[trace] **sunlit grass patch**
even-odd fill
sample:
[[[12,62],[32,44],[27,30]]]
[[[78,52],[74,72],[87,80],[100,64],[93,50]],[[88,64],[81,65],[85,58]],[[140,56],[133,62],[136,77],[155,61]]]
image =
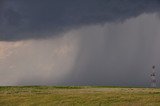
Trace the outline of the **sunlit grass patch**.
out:
[[[0,87],[0,106],[19,106],[40,106],[38,105],[45,106],[51,106],[55,105],[62,106],[104,106],[132,106],[143,106],[147,105],[152,106],[159,106],[160,104],[160,89],[146,88],[132,88],[112,87],[108,87],[102,86],[104,87],[90,86],[19,86],[17,87]]]

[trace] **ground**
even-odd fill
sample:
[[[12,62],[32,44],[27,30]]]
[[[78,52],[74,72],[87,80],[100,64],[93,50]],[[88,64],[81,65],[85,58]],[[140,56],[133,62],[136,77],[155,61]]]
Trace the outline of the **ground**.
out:
[[[70,86],[66,87],[38,86],[21,86],[17,87],[0,87],[0,106],[160,106],[160,89],[156,88],[131,88],[123,87],[125,88],[119,87],[100,87],[80,86],[81,87],[75,86],[76,87]]]

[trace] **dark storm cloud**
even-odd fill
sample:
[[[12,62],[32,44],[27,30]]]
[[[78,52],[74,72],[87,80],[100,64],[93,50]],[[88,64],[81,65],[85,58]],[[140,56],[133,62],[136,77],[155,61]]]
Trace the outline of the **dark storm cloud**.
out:
[[[0,1],[0,40],[8,40],[6,41],[15,40],[32,39],[45,38],[56,35],[55,33],[59,33],[70,29],[79,27],[84,25],[103,24],[106,22],[120,22],[132,17],[135,17],[143,13],[150,13],[159,11],[160,7],[160,1],[158,0],[103,0],[7,0],[3,1],[4,0]]]

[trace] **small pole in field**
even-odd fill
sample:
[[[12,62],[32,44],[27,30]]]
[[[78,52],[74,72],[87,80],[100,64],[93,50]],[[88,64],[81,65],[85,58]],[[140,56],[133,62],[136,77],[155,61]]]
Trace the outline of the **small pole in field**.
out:
[[[151,87],[154,88],[156,87],[156,79],[155,70],[155,66],[153,64],[152,68],[152,72],[150,76],[151,76]]]

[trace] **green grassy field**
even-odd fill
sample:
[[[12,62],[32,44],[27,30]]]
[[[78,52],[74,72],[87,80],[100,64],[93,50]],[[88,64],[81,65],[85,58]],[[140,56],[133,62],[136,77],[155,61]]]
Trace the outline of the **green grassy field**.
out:
[[[111,87],[91,87],[87,86],[77,87],[60,87],[40,86],[29,86],[27,87],[0,87],[0,106],[160,106],[160,89],[144,88],[131,88]]]

